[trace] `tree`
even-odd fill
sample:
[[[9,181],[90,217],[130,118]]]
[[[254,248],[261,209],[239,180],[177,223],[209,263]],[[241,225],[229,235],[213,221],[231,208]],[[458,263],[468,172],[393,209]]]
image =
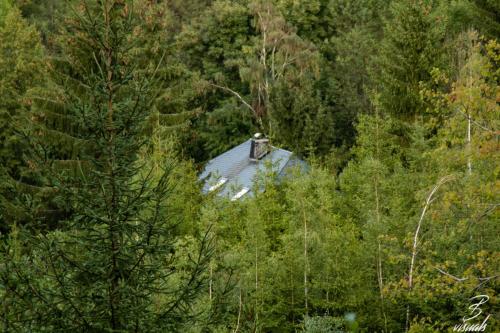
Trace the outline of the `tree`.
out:
[[[297,154],[314,153],[324,154],[329,151],[332,143],[342,140],[336,138],[335,123],[336,115],[334,107],[330,102],[329,97],[336,88],[328,76],[329,72],[320,70],[328,65],[316,47],[308,40],[297,35],[296,28],[286,21],[280,7],[270,2],[255,1],[249,4],[257,33],[251,44],[244,48],[245,54],[244,63],[240,65],[240,74],[242,81],[248,84],[250,91],[250,101],[246,103],[255,117],[260,129],[264,131],[277,143],[294,150]]]
[[[300,155],[313,154],[327,154],[332,148],[332,144],[342,140],[337,137],[340,131],[336,131],[337,115],[331,106],[327,105],[321,86],[329,83],[324,77],[317,81],[312,74],[305,74],[299,79],[295,72],[287,74],[283,81],[275,82],[269,102],[269,122],[273,137],[279,143]]]
[[[450,19],[448,23],[451,30],[457,34],[459,34],[465,30],[472,28],[478,31],[482,35],[484,35],[489,38],[498,38],[500,35],[500,5],[495,0],[475,0],[471,1],[457,1],[446,4],[446,9],[449,13]]]
[[[83,2],[77,13],[66,21],[66,33],[61,36],[63,63],[57,73],[66,79],[58,91],[64,99],[68,125],[80,128],[73,135],[93,148],[79,150],[62,170],[41,143],[47,130],[42,123],[32,125],[34,141],[32,160],[44,168],[59,201],[65,201],[70,213],[56,231],[24,233],[22,256],[14,256],[8,245],[4,251],[1,269],[2,294],[11,305],[1,314],[6,331],[107,331],[112,332],[135,331],[160,332],[178,330],[193,318],[188,310],[202,288],[209,251],[207,237],[199,243],[178,240],[176,226],[180,221],[171,220],[166,202],[174,184],[167,163],[159,171],[156,165],[140,162],[138,154],[147,142],[144,132],[155,94],[155,67],[150,71],[143,70],[135,60],[133,50],[138,42],[134,32],[140,21],[134,10],[134,1],[109,1]],[[190,248],[191,253],[178,260]]]
[[[18,193],[20,183],[33,184],[35,178],[29,165],[24,162],[22,156],[28,151],[25,143],[17,132],[21,129],[26,127],[27,110],[30,102],[28,96],[29,90],[43,85],[46,74],[44,67],[44,51],[41,45],[39,35],[33,26],[28,25],[26,21],[22,18],[18,9],[14,7],[9,9],[6,15],[4,24],[0,24],[0,94],[1,98],[0,103],[0,179],[2,179],[0,187],[0,211],[1,231],[7,231],[8,225],[16,221],[24,221],[25,215],[21,208],[15,204],[14,200]]]
[[[54,51],[55,42],[54,38],[58,28],[60,26],[62,17],[71,11],[71,6],[75,6],[78,2],[74,0],[64,1],[63,2],[54,0],[14,0],[13,2],[18,6],[21,11],[23,17],[33,25],[37,27],[37,29],[40,33],[43,44],[48,49]]]
[[[193,130],[185,135],[184,140],[187,152],[199,161],[204,161],[225,151],[236,143],[240,143],[251,135],[254,131],[254,120],[250,110],[239,99],[235,101],[234,94],[220,87],[228,88],[244,97],[248,91],[240,80],[238,66],[244,57],[243,47],[255,33],[250,25],[251,17],[246,5],[232,1],[220,0],[212,2],[187,24],[183,28],[179,34],[174,45],[177,49],[175,57],[181,60],[176,70],[184,72],[179,78],[179,84],[171,90],[171,109],[178,108],[180,103],[187,105],[189,110],[200,109],[205,111],[193,120]]]
[[[448,85],[452,90],[440,96],[439,90],[434,92],[437,102],[429,107],[431,114],[440,116],[444,119],[434,136],[421,135],[427,131],[417,122],[410,127],[411,143],[398,147],[404,152],[402,168],[396,173],[371,178],[390,191],[383,191],[382,219],[382,229],[367,229],[366,239],[377,235],[382,259],[383,285],[381,295],[385,300],[389,328],[403,328],[398,318],[404,311],[395,304],[407,304],[409,309],[407,327],[410,332],[428,329],[445,330],[460,321],[469,298],[479,293],[494,295],[498,285],[494,278],[497,261],[498,246],[493,244],[490,234],[495,233],[493,223],[496,205],[491,193],[494,170],[493,163],[496,153],[491,144],[498,108],[494,100],[496,83],[494,79],[495,67],[482,56],[478,46],[470,43],[470,38],[461,38],[467,42],[457,51],[466,56],[456,82]],[[473,129],[470,142],[466,136],[470,115],[474,115]],[[480,170],[468,172],[468,160]],[[390,146],[385,143],[380,151],[391,151]],[[434,76],[439,79],[443,73],[435,69]],[[447,175],[454,175],[454,181],[449,183]],[[347,172],[348,167],[343,176],[356,176]],[[358,139],[365,137],[361,131]],[[468,112],[458,108],[466,107]]]
[[[391,4],[390,18],[385,23],[384,38],[380,47],[379,54],[372,68],[372,78],[375,84],[375,90],[380,93],[380,102],[384,110],[402,119],[413,120],[415,116],[421,115],[424,109],[420,97],[420,82],[426,82],[430,80],[432,67],[440,67],[442,56],[442,43],[444,34],[445,18],[439,15],[434,1],[424,1],[412,0],[410,1],[396,1]]]
[[[455,131],[459,131],[462,127],[462,142],[464,145],[467,162],[467,170],[470,176],[473,169],[472,161],[477,151],[477,144],[484,139],[484,133],[491,133],[495,127],[495,115],[498,114],[498,106],[496,103],[496,88],[497,82],[493,76],[495,71],[495,64],[490,62],[486,57],[482,55],[480,50],[481,46],[478,41],[477,33],[473,30],[463,34],[462,37],[464,44],[459,50],[463,50],[459,56],[460,69],[457,81],[453,84],[452,91],[449,97],[450,101],[450,108],[454,110],[458,117],[450,117],[449,121],[450,129],[453,128],[454,143],[457,144],[460,136]]]
[[[340,215],[345,219],[350,219],[361,228],[361,252],[364,257],[365,263],[359,266],[369,267],[364,278],[370,281],[369,291],[364,296],[364,300],[379,310],[375,317],[363,312],[359,314],[364,325],[373,325],[373,330],[379,329],[384,331],[399,330],[397,322],[394,318],[401,314],[403,310],[395,306],[390,306],[386,292],[386,284],[401,272],[401,258],[397,256],[400,250],[396,240],[404,234],[407,226],[400,221],[407,221],[412,212],[411,208],[413,196],[413,180],[402,164],[404,150],[398,137],[398,128],[397,121],[388,115],[381,114],[378,104],[373,115],[362,115],[357,126],[358,133],[356,146],[352,149],[354,156],[340,175],[340,188],[342,192],[340,207]]]
[[[443,319],[437,328],[449,327],[460,321],[464,309],[468,306],[468,298],[480,294],[492,295],[490,301],[495,306],[499,280],[495,277],[499,266],[499,248],[493,235],[497,235],[498,203],[495,197],[496,167],[498,155],[496,132],[500,109],[496,101],[497,82],[495,76],[499,66],[495,63],[495,43],[485,42],[482,46],[473,30],[459,36],[461,47],[457,49],[460,66],[457,78],[451,82],[451,90],[443,95],[444,105],[440,102],[436,108],[447,110],[447,117],[437,135],[436,144],[430,157],[434,160],[436,168],[440,174],[456,174],[454,181],[444,188],[440,199],[436,201],[434,211],[427,222],[431,224],[425,228],[427,240],[420,242],[419,256],[423,261],[419,266],[419,275],[410,301],[418,316],[422,319],[429,313],[439,313]],[[492,311],[489,303],[483,311]],[[496,324],[492,318],[491,326]]]
[[[11,4],[10,0],[4,0],[0,1],[0,26],[3,25],[5,18],[5,17],[10,9],[12,5]]]
[[[172,13],[170,7],[170,2],[145,2],[136,4],[136,11],[143,21],[135,33],[141,35],[141,42],[136,47],[137,61],[143,63],[145,68],[152,65],[151,59],[163,59],[156,71],[158,93],[152,106],[154,111],[150,118],[150,133],[157,132],[165,139],[174,136],[180,137],[189,128],[191,120],[200,113],[201,109],[197,104],[193,103],[200,95],[200,84],[196,82],[197,77],[191,73],[177,58],[178,50],[174,47],[175,43],[176,22],[172,20]]]

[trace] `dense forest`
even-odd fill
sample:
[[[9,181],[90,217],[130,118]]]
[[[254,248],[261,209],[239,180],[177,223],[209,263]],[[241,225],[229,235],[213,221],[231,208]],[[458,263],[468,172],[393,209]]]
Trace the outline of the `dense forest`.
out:
[[[500,331],[500,0],[0,0],[0,332],[409,332]],[[199,175],[208,161],[258,133],[264,133],[273,145],[296,153],[308,166],[278,181],[272,164],[254,180],[255,195],[232,201],[213,193],[204,193]]]

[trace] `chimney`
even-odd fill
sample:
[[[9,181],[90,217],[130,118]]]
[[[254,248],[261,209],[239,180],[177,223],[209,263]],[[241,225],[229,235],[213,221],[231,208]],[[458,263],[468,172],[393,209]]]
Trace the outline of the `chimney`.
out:
[[[265,138],[263,134],[259,133],[256,133],[251,140],[250,156],[249,157],[251,161],[257,161],[264,157],[270,150],[269,139]]]

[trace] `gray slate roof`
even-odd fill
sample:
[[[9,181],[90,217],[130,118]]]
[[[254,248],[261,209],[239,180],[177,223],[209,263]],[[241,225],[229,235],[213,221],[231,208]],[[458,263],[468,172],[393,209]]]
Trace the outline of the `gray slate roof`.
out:
[[[294,165],[304,163],[296,158],[292,152],[283,149],[272,147],[270,152],[260,160],[256,162],[249,159],[251,143],[251,138],[241,144],[218,156],[208,162],[199,178],[205,180],[203,192],[208,193],[210,188],[222,178],[228,179],[225,183],[218,188],[219,195],[231,198],[243,188],[245,187],[250,190],[244,196],[252,195],[252,190],[254,179],[259,170],[264,171],[269,163],[272,163],[272,170],[277,172],[278,175],[282,176],[286,169]]]

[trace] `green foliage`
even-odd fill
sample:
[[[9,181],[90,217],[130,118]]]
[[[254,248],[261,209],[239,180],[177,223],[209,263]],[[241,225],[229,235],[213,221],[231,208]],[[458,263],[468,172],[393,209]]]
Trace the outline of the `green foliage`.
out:
[[[396,1],[391,4],[390,19],[385,21],[384,36],[374,67],[372,77],[375,83],[374,89],[380,93],[380,102],[385,110],[396,116],[406,119],[422,114],[423,109],[420,94],[419,84],[430,80],[430,72],[433,67],[439,67],[443,56],[442,43],[444,36],[447,18],[442,16],[436,9],[437,1],[424,1],[412,0],[400,2]]]
[[[344,320],[340,318],[330,317],[322,317],[319,316],[315,317],[306,317],[305,321],[305,325],[304,332],[311,333],[325,333],[344,332]]]
[[[496,84],[492,77],[496,71],[495,64],[482,54],[475,32],[469,32],[464,36],[465,46],[459,50],[463,57],[462,66],[458,77],[446,99],[450,110],[458,110],[448,117],[439,132],[435,149],[430,156],[437,161],[439,173],[456,173],[457,177],[445,190],[433,211],[427,229],[427,233],[435,236],[427,240],[422,249],[421,277],[412,297],[411,303],[420,318],[425,319],[427,314],[450,313],[437,328],[450,327],[463,315],[463,308],[468,306],[468,297],[479,293],[488,295],[492,298],[485,307],[486,313],[497,305],[498,279],[488,280],[498,268],[498,243],[492,233],[496,234],[495,225],[499,213],[495,208],[495,186],[498,170],[496,161],[498,157],[498,149],[494,148],[492,128],[497,128],[500,109],[495,101]],[[470,140],[467,139],[467,122],[471,125]],[[414,301],[414,299],[425,299],[424,303]],[[492,318],[490,325],[494,326],[496,319]]]
[[[220,270],[214,274],[214,283],[226,281],[229,266],[237,286],[226,297],[225,308],[220,308],[228,326],[235,330],[238,324],[242,330],[277,331],[292,331],[301,327],[306,314],[321,314],[328,313],[342,317],[347,309],[356,309],[361,305],[365,290],[362,281],[367,271],[353,268],[362,266],[364,260],[361,256],[359,240],[359,229],[350,221],[340,219],[335,210],[339,199],[335,190],[335,178],[323,170],[315,169],[308,175],[300,175],[299,170],[294,174],[295,179],[291,179],[281,186],[276,186],[273,181],[272,168],[262,175],[256,188],[265,184],[266,191],[241,202],[234,203],[214,202],[215,206],[205,211],[205,218],[214,224],[216,250],[219,260],[214,265]]]
[[[42,82],[40,76],[43,76],[43,51],[39,40],[39,36],[35,28],[28,25],[24,19],[20,16],[20,12],[15,8],[11,8],[5,18],[5,23],[0,29],[1,52],[0,69],[0,92],[2,99],[0,106],[5,112],[10,112],[12,117],[15,111],[21,109],[26,92]],[[6,127],[7,118],[4,121]]]
[[[196,76],[192,73],[180,62],[176,59],[176,50],[171,46],[175,44],[173,32],[177,29],[172,21],[172,13],[167,2],[136,4],[138,14],[144,22],[136,29],[135,34],[141,35],[141,43],[136,44],[134,52],[137,56],[137,60],[150,70],[155,66],[157,82],[155,87],[159,92],[152,107],[154,111],[150,118],[150,132],[160,131],[163,137],[180,136],[189,129],[192,120],[202,111],[194,101],[199,97],[200,93],[197,87]]]
[[[322,108],[327,110],[326,126],[334,129],[317,131],[317,135],[324,138],[320,144],[339,147],[344,146],[350,147],[355,141],[355,124],[357,116],[370,110],[371,106],[368,98],[371,87],[371,80],[368,74],[368,65],[376,51],[375,46],[379,39],[381,26],[380,17],[386,10],[389,2],[371,1],[351,1],[279,1],[279,5],[286,18],[297,30],[297,34],[305,40],[312,41],[322,57],[319,67],[321,80],[313,88],[321,97]],[[322,156],[330,150],[322,147],[315,152]],[[319,119],[313,122],[315,127],[322,127],[324,119]],[[297,115],[304,119],[308,117],[308,112]],[[306,79],[304,84],[311,85]],[[296,93],[290,88],[290,94]]]
[[[318,10],[326,15],[330,10],[326,4],[317,4],[253,1],[247,5],[231,4],[218,0],[205,10],[205,14],[191,22],[180,34],[178,41],[188,67],[200,71],[200,79],[205,81],[213,92],[209,95],[205,92],[205,101],[201,108],[215,115],[208,114],[195,121],[197,145],[203,145],[209,156],[213,156],[227,149],[229,140],[224,134],[234,130],[232,126],[214,122],[214,118],[229,118],[237,111],[229,110],[228,106],[238,102],[248,115],[253,124],[245,127],[265,132],[278,144],[301,153],[312,153],[323,155],[331,151],[331,145],[351,144],[354,133],[353,123],[357,114],[366,106],[367,98],[360,104],[348,104],[351,94],[365,96],[363,91],[366,80],[366,71],[361,71],[364,76],[358,77],[359,72],[345,74],[355,81],[352,85],[339,85],[335,76],[341,76],[345,67],[336,70],[326,60],[334,57],[331,45],[323,51],[323,46],[311,43],[313,31],[301,31],[302,27],[296,19],[306,18],[300,12],[300,6],[307,6],[314,14]],[[321,21],[315,22],[314,27],[329,25],[329,16],[321,17]],[[252,133],[241,133],[241,137],[248,136]],[[358,15],[366,20],[369,15]],[[211,126],[204,128],[203,123],[207,123]],[[234,100],[229,105],[227,99]],[[311,16],[310,20],[318,20]],[[364,54],[370,53],[363,49]],[[215,144],[206,141],[213,140]]]
[[[447,5],[447,9],[451,18],[449,24],[451,29],[458,33],[462,32],[466,28],[472,28],[478,30],[481,34],[489,37],[490,38],[498,38],[500,35],[500,7],[497,1],[491,0],[475,0],[471,1],[454,1]]]
[[[237,140],[248,137],[254,130],[248,130],[254,126],[250,110],[236,107],[241,101],[235,99],[231,93],[219,87],[228,88],[245,96],[246,90],[239,78],[238,63],[242,62],[244,58],[243,48],[254,33],[250,23],[250,16],[248,8],[241,4],[228,1],[214,1],[186,24],[176,38],[176,57],[181,60],[179,66],[185,73],[179,78],[179,84],[171,94],[173,106],[179,109],[179,104],[187,105],[192,109],[198,108],[204,112],[193,119],[193,131],[186,133],[183,137],[187,152],[199,161],[203,161],[224,151]],[[230,137],[226,133],[233,133],[235,137]]]
[[[483,293],[491,298],[481,309],[490,316],[489,329],[498,326],[500,248],[498,240],[498,143],[500,84],[499,4],[493,0],[290,0],[82,1],[0,0],[0,330],[7,332],[300,332],[450,332],[468,312],[471,297]],[[280,177],[271,162],[256,176],[252,195],[232,202],[213,193],[203,194],[197,173],[205,160],[223,153],[256,132],[264,132],[273,143],[310,159],[306,174],[298,169]]]
[[[261,130],[265,131],[276,142],[300,154],[311,153],[323,154],[329,151],[332,143],[338,140],[331,129],[337,125],[335,109],[328,97],[336,88],[328,76],[328,72],[321,71],[322,65],[327,65],[311,42],[297,35],[295,27],[289,24],[283,15],[278,11],[279,7],[268,2],[254,1],[250,6],[258,35],[253,39],[253,43],[244,49],[247,55],[244,66],[240,66],[240,75],[243,81],[248,83],[252,100],[252,110]]]
[[[10,0],[3,0],[1,1],[0,2],[0,26],[3,26],[5,18],[10,9],[11,9],[12,5]]]
[[[169,209],[168,198],[174,194],[171,164],[163,161],[159,167],[150,161],[139,161],[139,154],[146,144],[144,133],[155,92],[154,69],[149,71],[134,59],[133,47],[141,42],[140,36],[133,34],[140,21],[128,2],[88,2],[68,22],[65,33],[61,38],[65,72],[61,73],[66,84],[58,91],[64,99],[73,140],[84,141],[94,149],[80,149],[72,156],[78,174],[62,170],[46,159],[47,155],[36,155],[45,137],[43,123],[37,124],[33,133],[34,140],[33,158],[44,170],[55,191],[55,200],[65,201],[71,215],[61,222],[57,230],[45,233],[24,231],[20,237],[22,253],[11,250],[10,244],[18,242],[15,234],[11,234],[4,249],[1,269],[2,293],[7,305],[2,312],[2,321],[6,331],[106,331],[110,332],[137,331],[159,332],[179,330],[194,319],[190,310],[203,286],[203,274],[210,250],[207,235],[198,243],[193,236],[179,238],[181,213]]]
[[[18,206],[13,202],[19,190],[19,182],[32,183],[34,179],[30,165],[25,163],[22,157],[27,149],[24,141],[16,134],[27,125],[25,121],[28,107],[31,102],[27,96],[29,90],[41,86],[44,82],[45,71],[44,66],[44,52],[40,43],[39,35],[34,27],[29,25],[21,16],[19,10],[15,8],[11,8],[5,18],[5,24],[0,26],[0,93],[2,97],[0,103],[0,175],[1,182],[0,189],[0,219],[2,232],[8,229],[8,224],[17,220],[23,220],[26,216]]]
[[[202,130],[200,136],[204,143],[204,148],[209,152],[212,158],[247,140],[250,133],[255,132],[255,127],[252,120],[252,116],[248,112],[248,110],[234,104],[234,102],[228,101],[228,103],[206,115],[207,119],[206,124]]]
[[[323,81],[316,85],[313,77],[305,77],[299,80],[293,80],[278,83],[274,89],[270,103],[271,108],[270,115],[270,127],[274,136],[279,138],[279,142],[298,154],[311,153],[324,153],[331,149],[331,143],[335,141],[336,137],[336,133],[333,129],[335,125],[335,115],[329,107],[325,105],[319,86]]]
[[[71,11],[72,7],[77,5],[78,1],[76,0],[61,1],[53,0],[14,0],[13,2],[18,6],[22,13],[23,17],[27,19],[32,24],[36,26],[41,35],[44,45],[50,49],[54,49],[54,37],[61,24],[61,18]]]

